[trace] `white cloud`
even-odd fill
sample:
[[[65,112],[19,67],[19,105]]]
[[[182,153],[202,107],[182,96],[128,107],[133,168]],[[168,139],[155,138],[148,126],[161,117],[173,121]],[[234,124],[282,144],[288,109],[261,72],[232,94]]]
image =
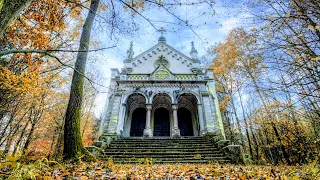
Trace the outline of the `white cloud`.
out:
[[[222,26],[223,27],[219,28],[219,32],[224,33],[222,34],[227,34],[233,29],[239,26],[240,20],[239,18],[232,18],[228,19],[222,22]]]

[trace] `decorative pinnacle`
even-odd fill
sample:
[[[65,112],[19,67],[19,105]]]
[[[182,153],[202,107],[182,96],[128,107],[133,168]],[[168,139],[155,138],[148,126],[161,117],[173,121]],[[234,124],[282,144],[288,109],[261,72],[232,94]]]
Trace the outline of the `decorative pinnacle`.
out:
[[[157,31],[161,33],[161,35],[158,40],[158,42],[164,42],[165,44],[166,40],[165,37],[163,35],[165,31],[166,33],[166,30],[162,27]]]
[[[127,57],[126,61],[130,61],[133,57],[134,53],[133,48],[133,41],[130,42],[130,47],[127,51]]]
[[[191,45],[191,49],[190,54],[192,58],[193,59],[197,59],[197,55],[198,53],[194,46],[194,42],[192,40]]]

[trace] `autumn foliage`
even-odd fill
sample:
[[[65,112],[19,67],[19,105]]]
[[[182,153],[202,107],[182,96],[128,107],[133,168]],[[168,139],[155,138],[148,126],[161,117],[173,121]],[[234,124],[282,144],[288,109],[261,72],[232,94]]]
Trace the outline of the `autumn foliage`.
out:
[[[3,155],[11,155],[24,154],[28,151],[34,151],[50,157],[61,153],[61,140],[64,115],[69,94],[64,88],[69,85],[70,77],[66,68],[65,64],[70,64],[74,54],[70,53],[60,53],[59,49],[69,49],[73,47],[75,42],[79,37],[79,26],[82,22],[81,14],[82,10],[76,3],[81,3],[77,0],[72,3],[65,1],[41,0],[37,0],[32,2],[14,21],[8,28],[1,44],[4,51],[9,51],[12,49],[24,50],[22,53],[15,53],[0,57],[0,91],[2,95],[0,99],[0,119],[1,123],[0,130],[0,144],[5,146]],[[95,131],[89,129],[95,127],[95,120],[92,113],[85,110],[87,124],[84,131],[88,136]],[[85,144],[89,145],[92,143],[92,139],[85,139]],[[33,51],[45,50],[49,53],[37,53]],[[74,26],[67,26],[72,22]]]

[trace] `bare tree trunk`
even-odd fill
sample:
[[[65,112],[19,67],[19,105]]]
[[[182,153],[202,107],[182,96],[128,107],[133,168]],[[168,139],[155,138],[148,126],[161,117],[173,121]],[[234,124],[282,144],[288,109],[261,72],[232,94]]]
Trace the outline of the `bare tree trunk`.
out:
[[[53,155],[53,159],[56,160],[58,160],[58,158],[61,154],[61,151],[63,143],[63,141],[64,133],[63,135],[64,130],[63,132],[64,128],[63,130],[64,125],[64,121],[62,125],[59,129],[58,136],[59,134],[58,138],[57,143],[56,143]]]
[[[236,110],[233,98],[231,98],[231,102],[234,112],[237,124],[237,127],[240,134],[239,133],[241,140],[241,142],[243,147],[244,153],[248,152],[246,150],[246,146],[245,142],[241,129],[240,121],[238,116]]]
[[[24,136],[26,131],[27,126],[28,126],[30,121],[28,121],[23,128],[20,136],[18,140],[15,145],[13,153],[13,155],[15,155],[17,151]]]
[[[3,0],[0,0],[0,40],[1,40],[7,28],[13,21],[16,16],[18,16],[21,11],[29,5],[32,1],[33,0],[5,0],[3,3]]]
[[[279,141],[281,150],[282,150],[282,153],[285,159],[290,166],[291,163],[288,153],[285,150],[285,148],[281,140],[280,134],[279,133],[277,129],[275,124],[274,123],[271,119],[271,113],[270,111],[268,112],[270,120],[268,120],[271,125],[274,132],[278,141]],[[253,75],[249,67],[246,67],[246,70],[253,83],[258,94],[262,103],[266,110],[268,110],[268,108],[266,102],[265,102],[262,94],[256,81],[256,80]]]
[[[94,20],[97,9],[99,5],[100,0],[91,0],[90,9],[88,15],[84,24],[81,36],[79,50],[76,61],[75,65],[75,69],[72,81],[69,101],[66,113],[64,129],[64,149],[63,153],[64,159],[74,160],[78,160],[83,156],[81,155],[86,155],[87,160],[91,160],[93,157],[84,147],[82,140],[80,129],[81,105],[82,107],[83,94],[84,78],[86,63],[88,52],[82,52],[89,49],[91,30]]]
[[[248,125],[244,109],[242,99],[242,97],[239,90],[238,89],[239,100],[240,98],[240,103],[243,115],[243,118],[245,125],[246,134],[248,142],[249,149],[251,157],[252,159],[253,157],[253,152],[250,138],[248,129]]]
[[[259,158],[259,143],[254,133],[252,125],[252,122],[250,118],[248,118],[249,122],[249,125],[250,131],[252,135],[253,140],[255,145],[256,156],[256,160],[259,160],[260,156]],[[247,117],[249,117],[248,115]]]
[[[31,128],[26,140],[26,141],[23,148],[23,153],[24,155],[27,150],[29,146],[31,141],[31,137],[32,137],[34,132],[36,123],[32,123],[31,126]]]

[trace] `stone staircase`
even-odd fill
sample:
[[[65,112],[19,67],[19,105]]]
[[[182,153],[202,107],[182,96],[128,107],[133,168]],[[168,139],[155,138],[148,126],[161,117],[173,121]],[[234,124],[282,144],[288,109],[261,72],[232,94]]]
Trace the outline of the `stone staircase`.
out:
[[[106,160],[112,157],[113,163],[144,163],[147,157],[152,163],[206,163],[213,162],[226,163],[231,161],[224,156],[224,155],[212,142],[208,141],[201,137],[191,137],[173,138],[165,137],[163,138],[122,138],[117,140],[113,140],[109,147],[105,149],[102,155],[100,155],[100,158]]]

